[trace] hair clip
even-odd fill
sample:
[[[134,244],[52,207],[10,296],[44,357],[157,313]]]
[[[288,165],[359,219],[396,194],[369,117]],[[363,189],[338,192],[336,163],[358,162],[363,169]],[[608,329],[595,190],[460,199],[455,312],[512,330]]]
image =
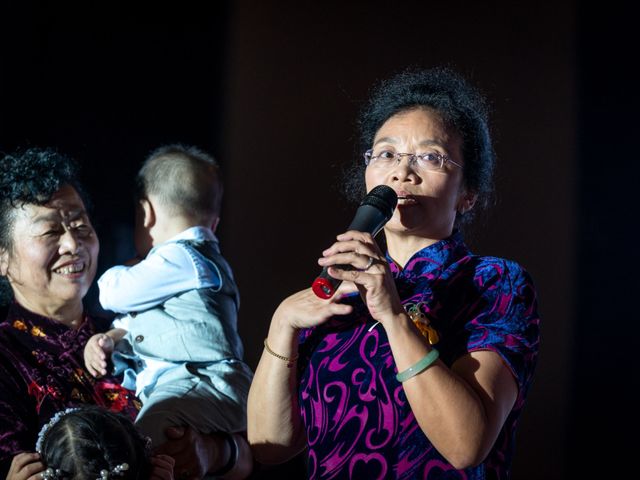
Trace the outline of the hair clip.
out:
[[[42,453],[42,446],[46,433],[65,415],[74,411],[79,410],[79,408],[68,408],[63,411],[60,411],[53,415],[49,422],[43,425],[38,435],[36,444],[35,449],[37,453]]]
[[[40,477],[44,480],[58,480],[62,478],[62,473],[60,469],[53,469],[52,467],[48,467],[47,469],[40,473]]]
[[[116,465],[111,471],[104,469],[100,471],[100,476],[95,480],[107,480],[111,477],[123,476],[125,471],[129,470],[129,466],[127,462],[120,464]]]

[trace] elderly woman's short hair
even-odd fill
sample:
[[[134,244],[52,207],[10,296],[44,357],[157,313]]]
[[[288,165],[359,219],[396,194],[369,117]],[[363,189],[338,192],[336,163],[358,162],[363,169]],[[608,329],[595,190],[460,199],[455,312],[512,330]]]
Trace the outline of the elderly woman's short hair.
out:
[[[70,185],[78,192],[88,208],[87,199],[79,181],[77,164],[70,158],[51,149],[30,148],[0,157],[0,226],[0,251],[10,251],[13,247],[13,227],[16,209],[26,204],[45,205],[56,192],[66,185]],[[6,277],[0,277],[0,304],[5,303],[12,295]]]

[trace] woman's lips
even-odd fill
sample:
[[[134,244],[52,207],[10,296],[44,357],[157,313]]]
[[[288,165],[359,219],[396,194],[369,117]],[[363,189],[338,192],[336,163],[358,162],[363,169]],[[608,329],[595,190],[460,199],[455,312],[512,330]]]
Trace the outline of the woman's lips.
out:
[[[407,192],[401,191],[397,193],[398,197],[398,205],[409,205],[416,204],[417,202],[416,198],[412,195]]]

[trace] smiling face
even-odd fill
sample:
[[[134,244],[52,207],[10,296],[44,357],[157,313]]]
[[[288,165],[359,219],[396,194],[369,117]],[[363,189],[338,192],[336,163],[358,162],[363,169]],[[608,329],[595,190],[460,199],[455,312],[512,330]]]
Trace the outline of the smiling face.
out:
[[[83,202],[74,188],[70,186],[64,186],[54,194],[48,203],[43,205],[26,204],[15,209],[13,223],[11,251],[2,252],[0,265],[2,274],[8,278],[16,299],[22,306],[36,313],[53,318],[64,318],[65,314],[82,312],[82,299],[88,290],[95,276],[99,246],[98,239],[90,222]]]
[[[430,170],[422,167],[409,156],[402,156],[399,162],[393,162],[390,166],[382,167],[373,162],[366,168],[365,177],[367,192],[377,185],[385,184],[393,188],[399,196],[398,205],[391,219],[385,226],[385,232],[389,241],[394,236],[412,236],[424,239],[429,243],[448,237],[452,233],[457,211],[465,211],[472,208],[476,196],[465,190],[463,182],[463,170],[451,162],[464,166],[462,155],[462,142],[458,132],[447,127],[436,112],[423,108],[416,108],[401,112],[389,118],[376,133],[373,146],[373,154],[377,155],[382,152],[419,154],[433,152],[449,157],[453,161],[445,163],[441,170]]]

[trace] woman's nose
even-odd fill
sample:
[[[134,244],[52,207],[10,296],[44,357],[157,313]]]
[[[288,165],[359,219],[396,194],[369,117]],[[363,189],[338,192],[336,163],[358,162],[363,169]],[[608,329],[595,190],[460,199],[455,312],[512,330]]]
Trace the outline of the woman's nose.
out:
[[[403,180],[416,174],[415,169],[415,156],[412,154],[405,154],[400,157],[396,161],[395,165],[393,165],[390,171],[393,178],[397,178]]]
[[[65,228],[65,231],[60,238],[60,253],[75,254],[77,253],[81,244],[81,241],[77,231],[72,228]]]

